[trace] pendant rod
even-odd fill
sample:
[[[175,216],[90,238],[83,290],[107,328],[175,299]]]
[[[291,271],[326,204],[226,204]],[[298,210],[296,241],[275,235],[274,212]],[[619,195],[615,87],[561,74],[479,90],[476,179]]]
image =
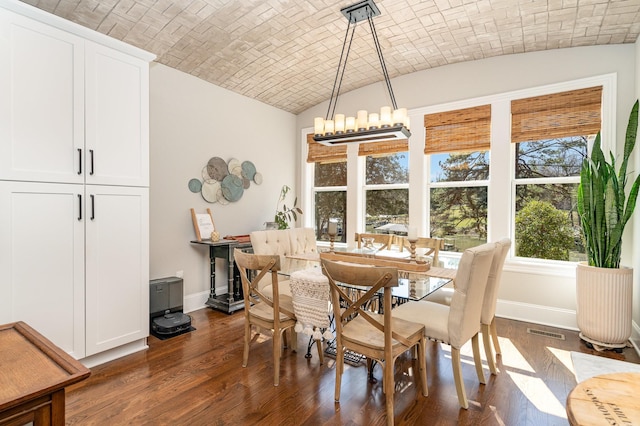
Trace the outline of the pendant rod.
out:
[[[350,18],[345,35],[337,71],[333,86],[329,104],[327,109],[326,120],[332,119],[334,115],[343,79],[354,34],[357,23],[354,23],[353,27],[351,27],[352,22]],[[351,28],[351,37],[349,37],[349,31]],[[347,47],[347,40],[349,38],[349,45]],[[345,46],[346,48],[346,56],[345,53]],[[343,61],[343,56],[344,58],[344,64]]]
[[[398,108],[396,102],[387,69],[386,64],[384,60],[381,48],[373,20],[374,19],[369,15],[368,20],[372,35],[380,63],[382,70],[384,79],[390,96],[393,108],[395,110]]]

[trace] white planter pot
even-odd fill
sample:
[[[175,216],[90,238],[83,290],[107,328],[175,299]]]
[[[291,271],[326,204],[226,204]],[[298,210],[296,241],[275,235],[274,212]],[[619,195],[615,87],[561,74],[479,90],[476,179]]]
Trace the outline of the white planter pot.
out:
[[[582,262],[577,265],[576,276],[577,310],[577,324],[580,331],[580,337],[587,342],[606,348],[621,348],[626,346],[632,331],[632,309],[633,269],[624,267],[616,269],[591,267]]]

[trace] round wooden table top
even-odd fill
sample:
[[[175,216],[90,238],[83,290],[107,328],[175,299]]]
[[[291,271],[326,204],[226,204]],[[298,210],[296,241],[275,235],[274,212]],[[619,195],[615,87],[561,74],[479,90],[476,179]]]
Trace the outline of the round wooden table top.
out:
[[[613,373],[592,377],[578,384],[568,395],[566,407],[569,423],[573,425],[640,425],[640,400],[637,395],[640,391],[640,373]]]

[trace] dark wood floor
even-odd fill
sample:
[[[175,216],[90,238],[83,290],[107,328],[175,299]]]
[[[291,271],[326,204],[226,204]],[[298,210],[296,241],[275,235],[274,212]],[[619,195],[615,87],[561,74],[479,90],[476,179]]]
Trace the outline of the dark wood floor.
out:
[[[381,381],[372,385],[367,380],[366,367],[345,366],[340,404],[334,402],[335,369],[333,360],[327,357],[324,365],[319,365],[316,352],[310,360],[305,358],[306,336],[299,334],[297,353],[285,349],[282,359],[280,387],[273,387],[272,379],[271,340],[263,337],[254,339],[247,368],[242,368],[243,312],[229,315],[205,309],[191,313],[196,331],[162,341],[154,337],[149,337],[149,349],[93,368],[89,379],[67,390],[67,424],[92,425],[242,425],[247,424],[276,425],[385,425],[385,407]],[[470,405],[468,410],[459,409],[452,375],[449,348],[429,341],[427,351],[428,397],[421,396],[414,381],[415,361],[408,356],[400,357],[396,367],[395,423],[412,425],[566,425],[565,399],[576,383],[571,367],[570,350],[596,354],[580,342],[576,332],[498,318],[497,326],[503,351],[498,361],[500,373],[491,377],[485,364],[486,385],[478,385],[469,349],[463,357],[463,374]],[[599,355],[639,363],[640,359],[631,347],[620,354],[609,351]],[[527,333],[527,327],[565,334],[566,341]],[[382,378],[380,367],[375,368],[375,377]]]

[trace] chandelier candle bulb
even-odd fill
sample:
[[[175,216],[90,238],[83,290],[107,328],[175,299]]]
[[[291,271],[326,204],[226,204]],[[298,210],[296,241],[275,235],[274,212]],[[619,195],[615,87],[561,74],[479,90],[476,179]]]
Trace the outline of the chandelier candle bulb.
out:
[[[355,117],[346,117],[345,122],[345,129],[347,133],[354,132],[356,129],[356,121]]]
[[[404,125],[407,129],[408,131],[410,128],[410,119],[407,115],[407,117],[405,117],[404,121]]]
[[[368,112],[365,110],[360,110],[358,111],[357,112],[357,127],[358,131],[363,131],[367,129],[368,117]]]
[[[345,115],[343,114],[336,114],[334,118],[334,122],[335,130],[336,134],[340,134],[344,133],[345,129]]]
[[[325,131],[324,135],[332,135],[334,132],[334,121],[332,120],[326,120],[325,123],[324,127]]]
[[[379,115],[376,113],[370,113],[369,116],[368,125],[368,129],[377,129],[379,126]]]
[[[391,107],[387,106],[383,106],[380,110],[380,124],[383,128],[392,126],[391,125],[392,118],[391,113]]]
[[[314,120],[314,134],[317,135],[323,135],[324,133],[324,119],[321,117],[316,117]]]
[[[400,125],[404,124],[407,117],[407,112],[406,108],[399,108],[393,111],[393,123],[396,125]]]

